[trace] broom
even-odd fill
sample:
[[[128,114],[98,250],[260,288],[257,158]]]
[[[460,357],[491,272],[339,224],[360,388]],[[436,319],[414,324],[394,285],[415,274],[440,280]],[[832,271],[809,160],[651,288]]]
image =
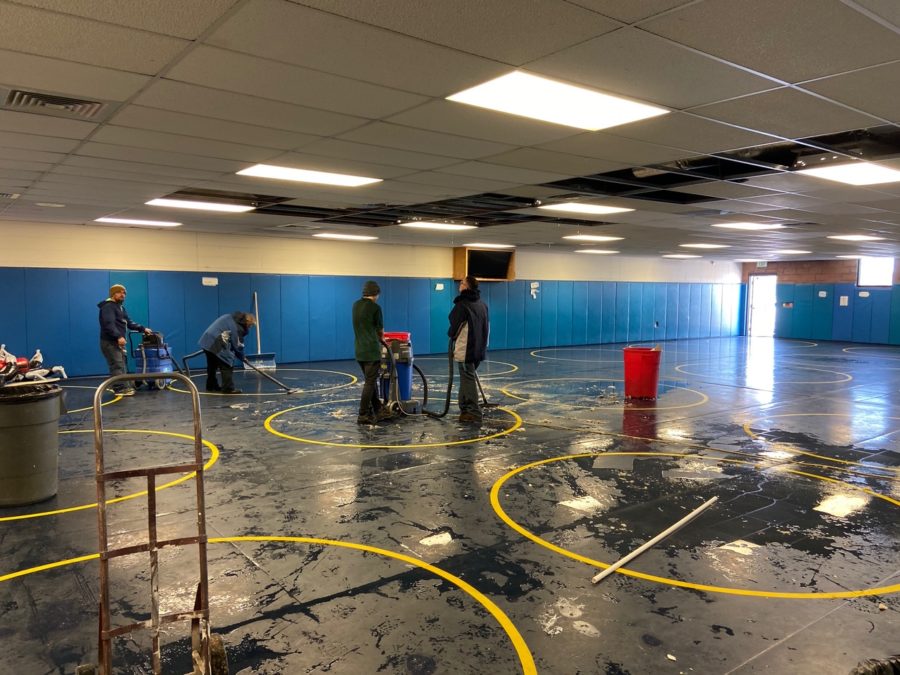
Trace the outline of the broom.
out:
[[[274,353],[261,353],[261,324],[258,306],[258,295],[256,291],[253,292],[253,301],[254,313],[256,317],[256,331],[257,353],[245,356],[244,362],[258,370],[275,370],[277,367]]]

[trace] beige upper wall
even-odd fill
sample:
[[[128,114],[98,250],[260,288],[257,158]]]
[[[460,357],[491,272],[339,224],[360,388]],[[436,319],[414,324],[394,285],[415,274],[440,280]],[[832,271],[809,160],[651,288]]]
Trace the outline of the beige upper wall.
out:
[[[192,232],[76,225],[0,222],[0,267],[28,267],[204,271],[285,274],[344,275],[447,278],[452,276],[452,248],[370,244]],[[669,260],[657,258],[581,255],[551,251],[519,250],[516,254],[516,276],[528,280],[589,280],[740,283],[741,265],[725,261],[695,260]]]

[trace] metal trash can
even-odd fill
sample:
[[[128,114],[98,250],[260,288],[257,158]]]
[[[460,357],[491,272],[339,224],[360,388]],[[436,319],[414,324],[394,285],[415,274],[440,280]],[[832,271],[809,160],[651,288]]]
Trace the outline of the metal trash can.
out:
[[[653,400],[657,398],[658,392],[658,377],[661,352],[658,348],[628,347],[623,349],[624,367],[624,379],[625,399],[644,399]]]
[[[0,506],[14,506],[25,505],[45,500],[57,494],[58,486],[58,424],[60,415],[64,410],[62,388],[54,383],[25,382],[0,386]]]

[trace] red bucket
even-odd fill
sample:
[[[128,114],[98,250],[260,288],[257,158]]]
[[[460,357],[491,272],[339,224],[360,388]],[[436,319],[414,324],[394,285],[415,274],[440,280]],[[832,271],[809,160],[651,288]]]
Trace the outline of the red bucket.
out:
[[[639,347],[627,347],[623,349],[624,367],[624,379],[625,399],[656,399],[658,394],[658,379],[661,350],[655,348]]]

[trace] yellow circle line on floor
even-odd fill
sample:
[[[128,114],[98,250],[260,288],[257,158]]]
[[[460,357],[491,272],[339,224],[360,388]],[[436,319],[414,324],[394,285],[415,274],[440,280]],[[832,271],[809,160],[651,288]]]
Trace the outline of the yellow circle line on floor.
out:
[[[490,360],[482,362],[482,365],[486,363],[489,364],[502,364],[510,367],[510,370],[502,371],[495,373],[491,372],[487,373],[479,374],[479,379],[484,379],[497,376],[510,374],[519,370],[517,365],[507,362]],[[446,363],[448,359],[440,357],[416,357],[414,361],[423,360],[440,360]]]
[[[73,414],[88,411],[93,409],[93,406],[88,406],[71,410],[67,410],[65,414]],[[114,398],[108,401],[101,403],[101,407],[104,407],[116,402],[121,401],[123,397],[117,394],[114,394]],[[68,385],[63,387],[64,390],[68,388],[80,388],[96,390],[96,387],[91,387],[80,385]]]
[[[291,368],[283,368],[282,371],[293,371],[326,373],[343,375],[349,377],[351,381],[334,386],[315,389],[303,390],[299,388],[295,391],[287,392],[283,390],[278,390],[271,392],[249,392],[238,394],[227,394],[219,392],[213,392],[199,391],[200,396],[221,396],[231,398],[235,396],[271,396],[277,394],[318,394],[333,391],[351,386],[358,382],[358,378],[350,373],[340,371],[313,369]],[[167,389],[180,393],[189,394],[189,391],[179,388],[173,385],[169,385]],[[193,375],[192,374],[191,379],[206,376],[202,373]],[[248,374],[254,372],[247,369]],[[290,386],[289,382],[284,384]],[[264,376],[257,374],[262,378]],[[277,386],[273,382],[273,386]]]
[[[753,419],[743,424],[742,428],[746,434],[754,440],[762,440],[775,446],[779,446],[786,451],[811,457],[825,460],[841,464],[850,465],[864,466],[859,460],[845,460],[821,455],[807,451],[798,450],[783,442],[771,441],[764,437],[765,431],[760,435],[751,430],[751,425],[763,419],[771,419],[783,417],[833,416],[848,417],[853,417],[848,413],[782,413]],[[882,436],[890,435],[899,432],[900,428],[878,435]],[[900,417],[882,417],[882,419],[887,419],[900,420]]]
[[[497,409],[512,415],[515,423],[510,427],[494,434],[464,440],[435,443],[394,445],[384,444],[362,444],[340,443],[310,439],[288,435],[273,428],[270,423],[281,415],[292,411],[320,405],[342,403],[357,400],[355,399],[343,399],[335,401],[323,401],[297,406],[276,412],[267,418],[264,423],[265,429],[275,435],[286,439],[309,444],[332,447],[345,447],[365,449],[397,449],[442,447],[468,444],[491,439],[506,435],[518,429],[523,423],[522,418],[514,412],[502,407]]]
[[[772,384],[825,384],[842,383],[850,381],[854,379],[852,375],[839,371],[800,365],[786,364],[790,367],[806,370],[810,370],[835,374],[843,377],[845,379],[818,381],[778,380],[773,379]],[[701,373],[691,372],[683,368],[694,364],[687,363],[677,365],[673,368],[678,372],[689,375],[720,381],[727,378],[727,376],[706,375]]]
[[[542,348],[529,352],[529,355],[537,359],[554,360],[583,363],[617,363],[622,364],[624,360],[620,359],[607,360],[601,359],[578,359],[540,355],[539,352],[548,351],[552,349],[559,351],[559,348]],[[617,349],[611,347],[609,348],[598,348],[597,351],[617,351]]]
[[[45,517],[96,508],[97,502],[77,506],[36,513],[24,514],[14,516],[0,517],[0,522],[6,522]],[[192,440],[194,436],[170,432],[153,430],[127,429],[105,429],[103,433],[132,433],[162,435]],[[219,457],[219,450],[215,445],[206,439],[202,439],[202,443],[210,450],[210,458],[204,466],[204,472],[214,465]],[[194,477],[196,472],[191,472],[179,478],[158,486],[155,491],[160,491],[186,481]],[[107,500],[106,505],[113,504],[133,499],[147,494],[146,490]],[[88,433],[93,434],[93,429],[79,430],[60,431],[59,434],[71,434]]]
[[[700,396],[700,400],[694,403],[673,406],[645,405],[635,405],[634,401],[628,400],[629,410],[668,410],[692,408],[703,405],[709,401],[709,397],[702,392],[685,387],[672,386],[673,389],[680,389],[691,392]],[[516,386],[538,382],[562,381],[617,382],[622,382],[623,378],[608,378],[602,377],[590,378],[568,377],[560,377],[556,378],[547,378],[528,380],[516,382]],[[525,398],[513,393],[507,388],[500,388],[499,391],[505,395],[524,402],[549,403],[555,402],[545,398]],[[612,409],[608,406],[599,405],[595,406],[588,406],[559,402],[559,404],[574,408],[579,408],[592,410],[605,408]]]
[[[537,675],[537,670],[530,649],[515,625],[509,618],[495,603],[469,583],[454,575],[435,566],[416,558],[389,550],[352,542],[297,536],[277,536],[252,535],[228,537],[209,537],[208,544],[248,542],[273,542],[296,543],[323,546],[332,546],[385,556],[425,570],[451,583],[483,606],[494,618],[508,636],[518,656],[523,675]],[[52,569],[89,561],[99,559],[99,553],[87,555],[38,566],[0,576],[1,582]]]
[[[889,355],[881,353],[868,353],[862,350],[881,350],[883,351],[889,349],[885,347],[847,347],[842,349],[843,352],[848,353],[860,352],[861,355],[878,358],[893,360],[900,360],[900,349],[896,350],[891,350],[894,355]]]
[[[725,459],[675,453],[636,452],[607,452],[603,453],[585,453],[561,456],[537,461],[514,469],[498,479],[491,488],[490,501],[497,516],[514,530],[531,541],[566,557],[603,569],[608,568],[609,564],[573,552],[555,545],[534,534],[517,523],[503,510],[499,500],[500,489],[512,477],[529,469],[555,462],[583,458],[613,456],[671,457],[682,458],[687,457],[711,461],[750,465],[754,463],[733,459]],[[900,592],[900,584],[868,589],[835,592],[811,593],[764,591],[724,587],[683,581],[639,572],[622,567],[617,572],[632,577],[668,585],[700,591],[743,596],[786,599],[822,600],[827,599],[842,599]],[[793,470],[785,470],[786,473],[837,483],[883,500],[899,507],[900,502],[879,493],[831,478]]]

